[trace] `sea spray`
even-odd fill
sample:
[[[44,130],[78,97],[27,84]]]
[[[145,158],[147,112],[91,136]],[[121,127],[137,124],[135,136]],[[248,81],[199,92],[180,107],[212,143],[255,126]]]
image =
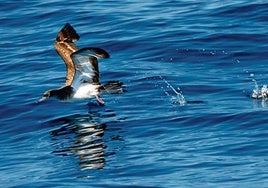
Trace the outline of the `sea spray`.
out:
[[[181,90],[178,86],[177,90],[164,78],[161,76],[159,76],[160,79],[164,81],[167,85],[167,87],[168,87],[173,91],[175,95],[172,95],[170,94],[166,91],[164,91],[166,95],[171,97],[171,101],[173,105],[174,104],[185,105],[187,103],[184,96],[183,95]]]
[[[256,80],[255,79],[251,80],[254,82],[255,86],[253,90],[253,92],[251,96],[252,98],[256,99],[260,99],[267,100],[268,96],[268,90],[267,85],[263,85],[261,89],[261,91],[259,88]]]

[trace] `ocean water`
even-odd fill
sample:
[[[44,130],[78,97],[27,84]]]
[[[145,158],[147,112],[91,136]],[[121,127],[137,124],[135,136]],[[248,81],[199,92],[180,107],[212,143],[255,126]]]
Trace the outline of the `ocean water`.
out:
[[[268,101],[252,99],[250,95],[254,89],[268,83],[268,2],[263,0],[251,1],[247,0],[229,1],[216,0],[208,1],[201,0],[161,1],[80,1],[55,0],[39,1],[11,1],[1,1],[0,33],[1,37],[0,48],[0,89],[0,126],[0,177],[1,187],[176,187],[268,187]],[[66,22],[73,25],[81,37],[77,44],[80,48],[90,46],[100,47],[109,52],[112,58],[99,61],[102,82],[116,80],[123,81],[126,92],[116,95],[102,95],[106,106],[99,106],[95,99],[70,102],[65,102],[52,99],[40,104],[35,104],[45,90],[61,87],[65,80],[65,65],[57,54],[53,46],[56,35]]]

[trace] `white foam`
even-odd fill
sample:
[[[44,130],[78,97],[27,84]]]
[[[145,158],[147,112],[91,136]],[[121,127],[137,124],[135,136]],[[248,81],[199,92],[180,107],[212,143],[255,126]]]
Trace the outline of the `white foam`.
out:
[[[268,89],[267,85],[263,85],[261,89],[261,91],[259,88],[256,80],[254,79],[253,78],[254,85],[255,83],[255,89],[254,87],[253,92],[251,96],[251,97],[255,99],[262,99],[266,100],[268,97]]]

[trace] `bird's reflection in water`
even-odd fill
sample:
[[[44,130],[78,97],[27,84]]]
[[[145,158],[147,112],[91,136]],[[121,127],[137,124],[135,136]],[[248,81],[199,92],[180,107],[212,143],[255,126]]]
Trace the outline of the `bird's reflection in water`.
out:
[[[91,122],[89,123],[82,123],[79,125],[79,129],[77,129],[76,134],[77,134],[74,145],[73,147],[70,147],[70,151],[74,153],[78,156],[79,160],[79,163],[83,170],[84,169],[102,169],[105,163],[104,152],[104,143],[102,140],[102,138],[104,134],[104,130],[105,126],[100,124],[98,124],[95,122]]]
[[[82,117],[78,115],[60,118],[56,120],[53,120],[53,124],[58,124],[57,126],[61,125],[61,127],[51,131],[52,138],[54,146],[56,147],[53,153],[64,156],[69,155],[75,155],[78,157],[81,170],[96,169],[102,169],[105,164],[105,145],[103,137],[106,125],[98,122],[95,120],[99,118],[95,114],[89,114]]]

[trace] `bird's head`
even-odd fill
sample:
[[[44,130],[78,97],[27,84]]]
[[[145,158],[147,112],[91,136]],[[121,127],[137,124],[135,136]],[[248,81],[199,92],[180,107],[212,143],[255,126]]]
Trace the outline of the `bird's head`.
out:
[[[55,96],[57,92],[56,91],[58,90],[50,90],[46,91],[43,95],[42,98],[41,98],[36,102],[38,103],[42,102],[49,98],[50,97],[51,97]]]

